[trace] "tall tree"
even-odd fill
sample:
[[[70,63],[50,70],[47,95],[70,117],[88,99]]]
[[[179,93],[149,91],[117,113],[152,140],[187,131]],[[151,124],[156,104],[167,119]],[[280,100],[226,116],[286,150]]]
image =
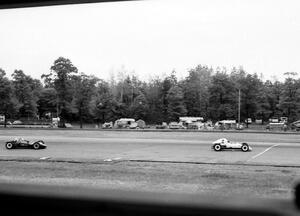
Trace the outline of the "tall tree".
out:
[[[112,91],[108,83],[102,80],[100,80],[96,88],[96,93],[92,97],[90,104],[90,111],[96,121],[97,121],[98,125],[100,121],[103,123],[107,121],[112,121],[116,120],[118,116],[114,115],[119,111],[116,111],[117,103],[114,98]]]
[[[136,97],[135,98],[133,102],[130,107],[131,115],[133,118],[138,119],[148,120],[147,117],[147,116],[149,109],[147,100],[145,96],[141,91],[140,94]]]
[[[53,117],[57,115],[57,93],[55,89],[53,88],[43,88],[40,93],[39,98],[38,102],[37,100],[38,106],[38,111],[40,116],[43,117],[47,117],[44,115],[50,112],[51,113],[51,117]],[[49,116],[48,117],[49,119]]]
[[[281,92],[280,103],[279,105],[283,112],[283,115],[287,117],[290,122],[296,120],[299,114],[300,108],[299,110],[300,100],[300,82],[294,78],[297,74],[298,73],[292,72],[286,72],[285,75],[287,76],[283,85],[282,91]]]
[[[0,107],[0,114],[3,114],[5,118],[4,125],[5,128],[7,124],[7,119],[8,117],[12,117],[17,111],[20,107],[20,105],[16,99],[13,94],[13,88],[9,79],[5,76],[6,74],[4,70],[0,68],[0,96],[1,100]]]
[[[232,81],[235,83],[235,88],[241,90],[241,115],[242,119],[254,118],[256,114],[257,110],[257,103],[259,92],[260,81],[257,74],[247,74],[241,66],[238,71],[232,71],[231,76]],[[248,128],[248,121],[246,121],[247,125]]]
[[[168,101],[168,98],[169,90],[177,84],[176,72],[175,71],[171,71],[173,72],[167,77],[163,80],[160,92],[161,95],[160,96],[162,103],[162,110],[161,110],[163,118],[163,121],[167,121],[168,119],[169,99]]]
[[[237,104],[236,97],[236,89],[234,88],[234,84],[230,79],[230,77],[225,73],[227,72],[217,72],[212,78],[211,85],[209,88],[209,105],[210,103],[209,110],[209,118],[210,118],[214,120],[235,119],[236,117]]]
[[[184,99],[182,90],[178,85],[174,85],[176,86],[171,87],[169,91],[168,90],[167,99],[166,97],[168,104],[167,108],[168,120],[171,121],[178,121],[178,118],[181,116],[185,116],[187,112],[183,99]]]
[[[148,110],[146,119],[151,123],[159,124],[164,120],[163,111],[162,113],[163,107],[163,101],[161,97],[162,81],[160,78],[156,77],[149,82],[145,88],[145,94],[148,104],[149,109]]]
[[[73,77],[74,87],[75,88],[73,102],[75,108],[79,116],[80,124],[80,128],[82,128],[83,124],[83,119],[87,119],[90,115],[90,108],[89,104],[91,100],[93,95],[95,94],[96,86],[95,86],[99,79],[94,76],[88,76],[83,73],[82,72],[79,76],[75,76]]]
[[[15,70],[13,74],[12,75],[13,79],[12,81],[14,88],[15,94],[18,101],[20,102],[21,106],[19,110],[20,116],[23,117],[36,117],[37,113],[37,102],[39,93],[41,86],[39,82],[39,81],[33,79],[29,76],[25,75],[23,71],[21,70]]]
[[[49,74],[43,74],[42,77],[47,84],[54,87],[57,93],[57,103],[58,111],[60,119],[60,126],[64,126],[67,117],[69,113],[72,113],[73,107],[72,108],[73,91],[71,79],[72,74],[77,74],[78,70],[72,63],[69,59],[62,57],[60,57],[56,60],[55,60],[53,65],[51,66],[51,70]]]
[[[266,122],[271,116],[272,111],[271,110],[271,105],[270,100],[272,96],[271,95],[271,91],[270,86],[273,84],[269,81],[266,81],[264,84],[261,80],[258,88],[259,93],[257,99],[257,104],[256,119],[261,119],[262,121],[261,125],[262,123],[263,125],[265,120]]]
[[[185,80],[184,85],[184,94],[185,102],[187,110],[187,114],[190,116],[200,116],[206,118],[207,118],[209,102],[209,86],[210,88],[212,70],[206,66],[199,65],[195,68],[190,70],[188,76]]]

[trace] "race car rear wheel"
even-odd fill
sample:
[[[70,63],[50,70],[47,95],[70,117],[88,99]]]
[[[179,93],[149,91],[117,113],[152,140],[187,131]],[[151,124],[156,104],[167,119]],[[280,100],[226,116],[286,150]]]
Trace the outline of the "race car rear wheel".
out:
[[[247,152],[249,149],[249,148],[248,144],[244,143],[243,142],[241,149],[243,152]]]
[[[13,148],[13,144],[9,142],[10,143],[6,143],[6,148],[8,149],[12,149]]]
[[[33,148],[37,150],[38,149],[40,148],[40,144],[38,143],[34,143],[33,146]]]
[[[221,145],[219,144],[215,144],[214,147],[213,147],[215,151],[220,151],[221,149]]]

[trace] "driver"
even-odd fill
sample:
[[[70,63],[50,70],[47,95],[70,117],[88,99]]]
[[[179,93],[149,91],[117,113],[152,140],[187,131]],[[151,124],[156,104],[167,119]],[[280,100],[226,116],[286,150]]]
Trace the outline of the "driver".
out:
[[[21,143],[23,139],[21,138],[14,138],[14,141],[17,143]]]

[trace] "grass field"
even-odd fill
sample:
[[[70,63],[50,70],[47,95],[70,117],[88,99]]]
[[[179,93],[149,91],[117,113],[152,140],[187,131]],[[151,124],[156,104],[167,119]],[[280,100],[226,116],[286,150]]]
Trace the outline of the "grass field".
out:
[[[88,187],[94,187],[104,189],[118,189],[138,191],[165,192],[224,196],[241,195],[249,197],[278,198],[291,199],[293,196],[293,188],[300,175],[300,168],[284,168],[261,166],[208,165],[194,164],[189,164],[138,162],[118,162],[98,164],[88,163],[43,162],[30,162],[0,161],[0,182],[7,183],[11,182],[18,183],[25,183],[73,186]]]

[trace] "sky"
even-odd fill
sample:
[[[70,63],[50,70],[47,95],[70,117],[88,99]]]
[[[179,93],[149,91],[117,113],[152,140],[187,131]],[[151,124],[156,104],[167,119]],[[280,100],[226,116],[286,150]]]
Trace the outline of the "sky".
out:
[[[284,80],[283,72],[300,72],[300,1],[296,0],[177,0],[149,0],[145,1],[117,2],[43,7],[0,10],[0,67],[10,76],[15,69],[22,69],[26,74],[39,79],[41,75],[49,73],[51,65],[60,56],[70,59],[79,71],[107,80],[121,71],[136,75],[143,80],[148,80],[156,76],[164,76],[175,70],[179,78],[187,76],[189,70],[200,64],[215,68],[219,66],[229,68],[242,66],[249,74],[255,73],[262,75],[263,79]]]

